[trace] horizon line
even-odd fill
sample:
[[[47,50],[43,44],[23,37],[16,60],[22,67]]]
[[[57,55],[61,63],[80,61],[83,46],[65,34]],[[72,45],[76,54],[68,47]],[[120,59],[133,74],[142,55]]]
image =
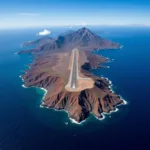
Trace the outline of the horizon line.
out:
[[[1,27],[0,25],[0,29],[14,29],[19,28],[17,29],[26,28],[41,28],[56,27],[66,27],[70,28],[79,27],[94,26],[111,26],[109,27],[113,26],[112,27],[118,26],[123,27],[127,26],[138,27],[138,26],[141,27],[150,27],[150,24],[94,24],[80,25],[74,25],[68,24],[70,25],[66,24],[68,25],[41,25],[37,26],[39,25],[33,26],[20,26],[6,27]]]

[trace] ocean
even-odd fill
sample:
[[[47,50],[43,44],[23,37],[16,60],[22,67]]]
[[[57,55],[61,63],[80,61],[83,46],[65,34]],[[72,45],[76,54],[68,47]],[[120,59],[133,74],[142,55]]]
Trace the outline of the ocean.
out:
[[[25,73],[23,72],[28,69],[28,65],[32,62],[34,56],[28,55],[17,55],[15,53],[21,50],[20,44],[23,42],[37,39],[36,33],[37,33],[43,29],[20,29],[0,30],[0,109],[0,150],[82,150],[86,149],[107,150],[117,150],[132,149],[147,150],[149,149],[150,133],[150,98],[149,94],[150,90],[150,28],[146,27],[90,27],[91,30],[101,36],[110,40],[118,42],[124,47],[119,50],[106,50],[94,52],[110,58],[110,62],[103,65],[109,66],[109,70],[105,68],[91,71],[96,75],[105,77],[112,81],[113,86],[112,87],[115,92],[123,97],[127,102],[127,104],[118,107],[118,111],[109,115],[105,115],[105,119],[101,120],[97,120],[92,114],[83,124],[79,125],[71,122],[66,112],[62,111],[56,111],[52,109],[48,109],[40,108],[40,104],[45,92],[37,88],[22,88],[23,83],[19,76]],[[50,28],[53,37],[68,29],[66,28]]]

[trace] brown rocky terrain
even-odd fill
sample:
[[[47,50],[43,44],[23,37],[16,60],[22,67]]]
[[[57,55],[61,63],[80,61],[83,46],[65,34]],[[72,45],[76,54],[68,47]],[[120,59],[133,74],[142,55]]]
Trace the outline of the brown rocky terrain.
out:
[[[62,35],[57,38],[58,39],[53,39],[49,37],[45,37],[41,39],[24,43],[22,44],[26,46],[37,45],[37,48],[32,50],[24,51],[20,51],[19,54],[26,53],[34,53],[54,51],[60,51],[64,50],[69,51],[75,48],[77,48],[80,50],[89,51],[105,49],[115,49],[122,48],[120,47],[122,46],[117,43],[108,41],[93,33],[88,29],[86,28],[82,28],[78,30],[69,34],[62,36]]]
[[[55,40],[51,40],[47,43],[48,40],[44,41],[42,40],[42,45],[40,39],[37,43],[37,48],[33,50],[23,51],[19,52],[19,54],[28,53],[32,53],[36,56],[34,62],[30,65],[30,69],[25,72],[27,73],[21,76],[24,80],[26,88],[27,87],[35,86],[47,89],[47,93],[41,104],[43,107],[54,108],[58,110],[64,110],[68,111],[69,116],[78,122],[80,122],[84,120],[88,117],[89,113],[93,113],[96,117],[101,118],[103,111],[107,113],[113,110],[115,110],[117,105],[123,103],[123,100],[117,95],[111,92],[110,85],[109,81],[103,78],[97,77],[89,72],[90,69],[96,69],[102,66],[101,64],[108,61],[107,59],[101,56],[94,54],[90,52],[94,49],[101,49],[105,48],[110,49],[114,48],[115,50],[121,46],[118,44],[107,41],[96,35],[86,28],[82,28],[75,32],[68,34],[64,36],[60,36]],[[65,87],[68,82],[70,73],[69,69],[69,65],[72,49],[78,47],[80,53],[79,58],[80,70],[82,74],[86,77],[91,77],[94,81],[94,87],[90,89],[86,89],[81,91],[75,92],[70,92],[65,89]]]

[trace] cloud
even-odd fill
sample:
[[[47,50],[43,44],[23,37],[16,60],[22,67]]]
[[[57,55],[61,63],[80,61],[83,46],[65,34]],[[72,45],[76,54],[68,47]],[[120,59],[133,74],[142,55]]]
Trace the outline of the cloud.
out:
[[[38,16],[40,14],[32,13],[19,13],[19,15],[24,16]]]
[[[50,35],[51,33],[52,32],[46,29],[43,29],[45,30],[40,32],[36,35],[41,35],[39,36],[46,35]]]

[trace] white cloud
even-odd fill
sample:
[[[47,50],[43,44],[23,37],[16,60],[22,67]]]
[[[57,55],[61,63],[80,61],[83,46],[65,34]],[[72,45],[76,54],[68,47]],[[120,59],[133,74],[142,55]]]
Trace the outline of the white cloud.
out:
[[[32,13],[19,13],[19,15],[24,16],[38,16],[40,14]]]
[[[45,30],[38,33],[37,35],[42,35],[40,36],[45,35],[50,35],[51,33],[52,32],[46,29]]]

